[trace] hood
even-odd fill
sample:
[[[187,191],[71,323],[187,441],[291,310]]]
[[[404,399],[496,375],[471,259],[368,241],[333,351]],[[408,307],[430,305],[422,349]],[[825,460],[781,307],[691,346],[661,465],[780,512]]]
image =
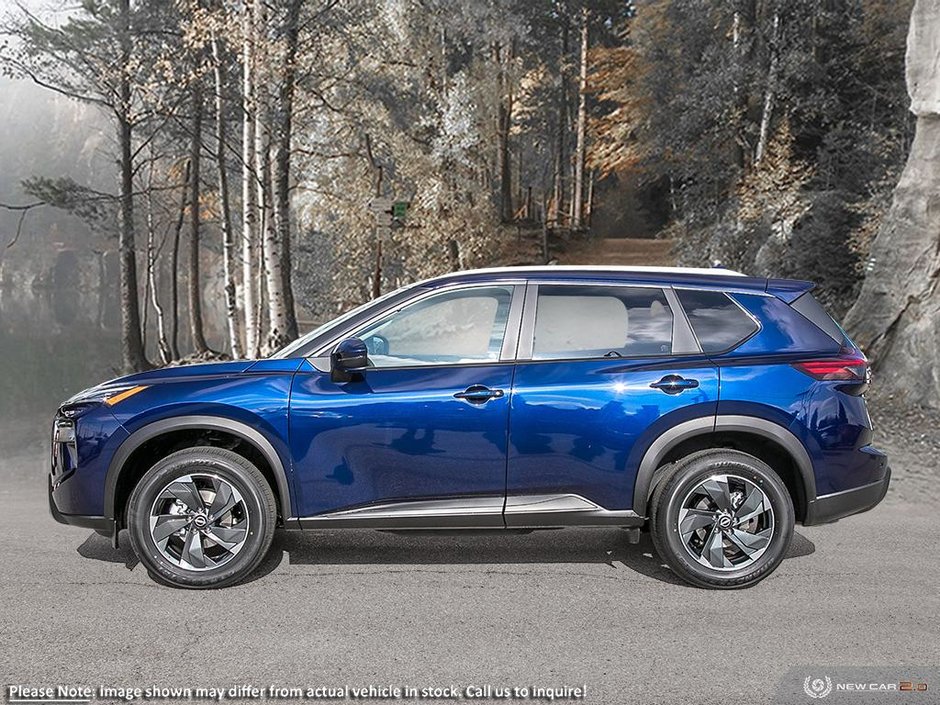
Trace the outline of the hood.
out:
[[[223,376],[238,374],[252,367],[258,361],[254,360],[239,360],[237,361],[215,362],[166,367],[128,375],[104,383],[98,387],[117,385],[148,385],[163,382],[191,378]]]
[[[150,386],[161,383],[191,379],[232,376],[243,372],[256,364],[257,360],[242,360],[238,361],[217,362],[175,366],[156,369],[115,378],[79,392],[66,401],[63,406],[101,401],[121,391],[138,386]]]

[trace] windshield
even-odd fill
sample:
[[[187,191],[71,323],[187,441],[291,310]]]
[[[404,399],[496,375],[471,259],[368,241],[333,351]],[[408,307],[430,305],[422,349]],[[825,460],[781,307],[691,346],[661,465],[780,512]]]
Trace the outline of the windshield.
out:
[[[306,345],[336,325],[353,317],[371,306],[386,300],[400,293],[403,289],[398,289],[387,293],[375,299],[370,300],[345,312],[339,316],[324,323],[290,343],[271,355],[271,359],[281,359],[290,357],[299,350],[303,349]]]

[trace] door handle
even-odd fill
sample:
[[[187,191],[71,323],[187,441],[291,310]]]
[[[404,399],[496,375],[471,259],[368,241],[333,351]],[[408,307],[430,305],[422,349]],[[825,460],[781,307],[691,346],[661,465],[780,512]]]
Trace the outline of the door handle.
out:
[[[482,404],[494,398],[501,398],[505,392],[501,389],[493,389],[489,388],[484,385],[472,385],[464,391],[456,393],[453,396],[458,399],[466,400],[474,404]]]
[[[673,374],[665,376],[657,382],[652,383],[648,386],[652,388],[659,389],[664,392],[671,395],[678,394],[687,389],[697,388],[699,384],[698,380],[692,379],[686,379],[678,375]]]

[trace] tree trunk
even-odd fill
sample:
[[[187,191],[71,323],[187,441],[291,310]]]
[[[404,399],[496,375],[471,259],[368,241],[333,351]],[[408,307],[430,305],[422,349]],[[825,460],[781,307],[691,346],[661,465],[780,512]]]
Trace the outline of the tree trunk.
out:
[[[756,7],[753,0],[735,0],[732,24],[732,46],[734,73],[733,78],[733,92],[737,108],[736,123],[736,138],[733,146],[735,162],[743,172],[750,152],[747,148],[748,111],[749,93],[744,87],[746,70],[751,58],[749,48],[755,43],[750,39],[754,28]]]
[[[587,228],[591,228],[592,217],[594,206],[594,193],[596,177],[595,169],[591,169],[588,178],[588,182],[584,208],[584,224]]]
[[[136,258],[133,189],[134,168],[132,155],[131,92],[129,73],[123,69],[131,65],[130,0],[120,0],[120,10],[121,14],[119,104],[117,112],[121,178],[120,189],[120,221],[119,244],[121,320],[122,364],[124,372],[129,373],[150,368],[142,345]]]
[[[382,166],[376,160],[372,147],[371,136],[367,133],[364,138],[367,159],[374,175],[374,195],[381,198],[383,194],[383,183],[384,171]],[[376,245],[376,253],[372,283],[372,298],[375,299],[381,295],[382,283],[382,241],[379,235],[378,225],[376,225],[376,233],[375,237]]]
[[[552,210],[551,214],[546,210],[543,217],[554,225],[559,225],[560,218],[565,209],[565,174],[567,167],[567,147],[569,125],[568,114],[569,107],[567,62],[570,49],[569,44],[569,32],[568,19],[566,15],[562,18],[561,55],[559,61],[559,93],[558,118],[555,151],[554,156]]]
[[[296,75],[295,63],[299,31],[299,18],[303,0],[290,0],[285,21],[282,27],[285,46],[282,75],[279,83],[274,116],[274,147],[272,180],[274,192],[273,215],[275,228],[280,241],[280,271],[282,278],[284,328],[282,336],[286,343],[299,337],[292,286],[291,226],[290,215],[290,180],[293,104]]]
[[[185,164],[181,188],[180,204],[173,232],[169,265],[170,281],[170,322],[169,343],[172,359],[176,360],[180,359],[179,336],[179,257],[182,231],[186,210],[191,166],[188,159]]]
[[[581,17],[581,35],[579,85],[579,97],[576,130],[576,148],[574,158],[574,180],[572,192],[571,215],[571,228],[577,230],[584,226],[584,176],[586,153],[587,107],[586,109],[587,88],[589,37],[589,11],[586,5],[582,8]]]
[[[244,10],[243,27],[244,34],[242,51],[243,67],[243,120],[242,153],[243,170],[242,179],[242,296],[245,325],[245,356],[258,357],[260,333],[257,311],[259,297],[255,277],[256,272],[258,211],[256,177],[254,167],[255,134],[257,130],[255,96],[255,39],[254,6],[262,0],[249,0]]]
[[[194,352],[200,354],[209,351],[204,335],[201,300],[200,255],[200,211],[202,124],[203,98],[200,84],[197,80],[192,89],[193,116],[191,129],[190,164],[190,241],[188,271],[188,292],[190,316],[190,330]]]
[[[282,268],[282,240],[275,221],[272,217],[266,224],[264,231],[263,246],[265,281],[268,305],[268,331],[265,346],[266,352],[270,353],[282,347],[289,341],[287,337],[287,317]],[[267,187],[266,199],[269,203],[273,195],[271,186],[272,160],[267,159],[265,177],[264,181]]]
[[[240,326],[237,306],[236,267],[236,257],[229,189],[225,155],[226,133],[225,103],[224,92],[226,88],[224,60],[218,38],[213,36],[212,47],[214,66],[216,126],[216,160],[218,173],[223,253],[223,272],[227,325],[231,354],[234,359],[243,357]]]
[[[172,359],[172,354],[167,337],[165,312],[160,300],[156,273],[157,269],[156,230],[153,201],[153,171],[156,160],[151,147],[151,160],[148,178],[147,201],[147,251],[146,255],[148,288],[156,317],[157,331],[157,348],[163,365],[169,364]]]
[[[758,165],[765,155],[769,139],[772,118],[775,104],[779,67],[779,41],[780,19],[779,9],[775,9],[773,17],[773,26],[770,47],[770,60],[763,108],[761,118],[758,142],[755,152],[754,164]]]
[[[497,161],[496,170],[500,184],[499,191],[500,217],[503,222],[510,222],[513,218],[513,208],[511,166],[509,140],[512,119],[513,101],[513,93],[508,70],[513,59],[514,49],[512,45],[503,49],[497,42],[493,50],[494,59],[497,65],[498,104],[497,109]]]
[[[940,0],[917,0],[912,15],[907,48],[907,87],[912,100],[911,110],[917,117],[916,132],[907,163],[895,190],[892,205],[875,239],[869,261],[870,269],[857,300],[845,319],[845,325],[856,341],[876,364],[876,383],[879,388],[896,396],[901,401],[940,408],[940,377],[935,373],[940,366],[940,205],[940,43]]]
[[[255,129],[253,154],[258,215],[257,232],[258,230],[260,266],[256,265],[258,278],[257,290],[258,294],[257,310],[258,332],[257,348],[251,356],[260,358],[268,341],[265,331],[267,323],[269,331],[271,310],[268,263],[269,239],[274,238],[270,154],[270,132],[271,120],[268,90],[270,75],[262,71],[261,56],[270,56],[270,46],[261,44],[268,23],[266,3],[257,2],[252,5],[253,12],[255,51],[254,84]],[[279,264],[274,264],[275,268],[280,279]],[[282,284],[277,284],[276,290],[280,290]]]

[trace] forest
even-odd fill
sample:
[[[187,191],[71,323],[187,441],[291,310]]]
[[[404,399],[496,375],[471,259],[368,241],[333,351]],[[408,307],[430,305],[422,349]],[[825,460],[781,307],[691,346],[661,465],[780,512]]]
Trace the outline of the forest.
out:
[[[392,288],[452,269],[555,261],[565,248],[599,236],[671,239],[675,264],[724,266],[763,276],[788,276],[819,281],[818,295],[837,317],[847,315],[874,269],[873,242],[890,219],[892,198],[918,124],[903,77],[913,2],[886,0],[479,0],[467,3],[419,0],[84,0],[53,11],[20,2],[0,15],[2,73],[84,106],[96,116],[86,129],[105,131],[111,189],[57,173],[19,173],[20,197],[2,204],[7,252],[30,247],[30,218],[47,209],[69,213],[86,225],[96,248],[117,253],[122,366],[127,372],[181,360],[263,356],[295,338],[307,321],[319,321]],[[225,349],[212,350],[205,333],[205,302],[224,300]]]

